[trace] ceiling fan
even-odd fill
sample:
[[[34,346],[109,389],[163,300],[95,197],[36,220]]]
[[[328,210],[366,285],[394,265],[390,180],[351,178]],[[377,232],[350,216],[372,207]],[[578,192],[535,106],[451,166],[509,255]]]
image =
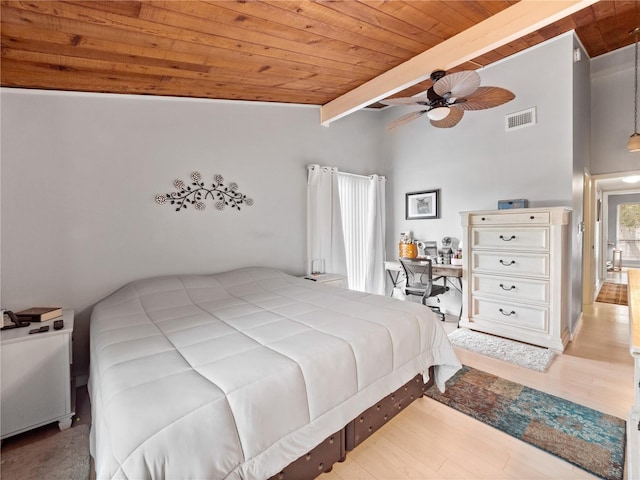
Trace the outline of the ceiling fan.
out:
[[[387,99],[379,102],[386,105],[418,105],[427,107],[423,110],[415,111],[398,118],[391,123],[388,128],[392,129],[405,124],[426,114],[433,126],[441,128],[450,128],[459,123],[463,116],[465,110],[480,110],[495,107],[513,100],[515,96],[511,91],[498,87],[480,87],[480,77],[478,73],[470,70],[457,72],[449,74],[442,70],[435,70],[430,77],[434,83],[427,91],[426,95],[411,97]]]

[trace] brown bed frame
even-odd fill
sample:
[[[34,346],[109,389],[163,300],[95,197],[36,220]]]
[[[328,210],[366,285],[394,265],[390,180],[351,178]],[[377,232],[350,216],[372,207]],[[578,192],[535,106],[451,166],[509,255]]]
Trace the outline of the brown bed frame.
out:
[[[347,452],[354,449],[397,414],[418,398],[424,395],[425,391],[434,384],[434,367],[429,367],[429,382],[424,384],[422,374],[416,375],[413,379],[366,410],[340,430],[329,437],[309,452],[290,464],[277,474],[273,476],[268,480],[311,480],[326,472],[330,472],[334,463],[345,461]]]

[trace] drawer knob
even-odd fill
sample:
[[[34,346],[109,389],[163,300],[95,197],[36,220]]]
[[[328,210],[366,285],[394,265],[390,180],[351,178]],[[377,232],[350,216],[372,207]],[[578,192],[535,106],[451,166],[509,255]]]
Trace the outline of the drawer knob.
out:
[[[514,260],[512,260],[508,263],[507,264],[504,260],[500,259],[499,261],[502,265],[506,266],[510,266],[516,263]]]
[[[532,215],[531,217],[530,215],[530,219],[533,220],[535,219],[535,216]]]
[[[481,220],[484,221],[487,219],[484,217],[482,217]]]
[[[500,235],[499,238],[504,241],[510,241],[516,238],[515,234],[514,236],[513,234],[510,238],[506,238],[504,235]]]
[[[499,310],[503,315],[508,316],[515,315],[516,313],[516,312],[512,310],[513,311],[506,313],[501,307]]]
[[[505,284],[500,284],[499,286],[504,290],[509,291],[517,288],[515,287],[517,286],[513,285],[508,288],[503,285]]]

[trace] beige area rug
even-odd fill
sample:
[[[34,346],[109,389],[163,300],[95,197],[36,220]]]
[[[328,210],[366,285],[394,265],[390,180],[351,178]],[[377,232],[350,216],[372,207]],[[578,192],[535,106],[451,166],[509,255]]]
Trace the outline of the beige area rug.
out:
[[[540,347],[470,330],[463,328],[459,328],[448,335],[450,340],[453,345],[500,360],[539,372],[545,372],[556,355],[552,350]]]
[[[624,305],[628,305],[628,301],[627,284],[620,284],[609,282],[604,282],[596,299],[596,302]]]
[[[88,480],[90,475],[89,430],[89,425],[79,425],[54,435],[18,448],[6,450],[1,453],[0,468],[0,478],[7,480],[19,479],[74,480]]]

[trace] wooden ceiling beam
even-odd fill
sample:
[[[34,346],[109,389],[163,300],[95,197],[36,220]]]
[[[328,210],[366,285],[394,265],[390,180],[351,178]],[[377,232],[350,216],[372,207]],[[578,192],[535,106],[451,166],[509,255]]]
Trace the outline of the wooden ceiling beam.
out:
[[[320,112],[322,126],[327,126],[332,122],[429,78],[431,72],[437,69],[448,70],[462,63],[473,59],[598,2],[598,0],[559,0],[555,1],[535,0],[523,0],[403,63],[322,106]]]

